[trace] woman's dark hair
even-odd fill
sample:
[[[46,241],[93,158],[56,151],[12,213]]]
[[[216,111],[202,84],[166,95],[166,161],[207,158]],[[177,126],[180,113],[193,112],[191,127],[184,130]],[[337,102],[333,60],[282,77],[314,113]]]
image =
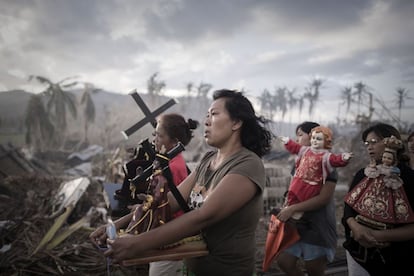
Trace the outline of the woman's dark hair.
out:
[[[384,123],[375,123],[377,124],[372,125],[363,131],[362,135],[362,139],[364,143],[365,142],[368,135],[371,132],[375,133],[376,135],[382,139],[393,136],[401,140],[401,136],[399,132],[396,128],[391,125]]]
[[[408,135],[407,140],[408,141],[414,136],[414,132],[412,132]]]
[[[233,120],[238,120],[242,121],[241,140],[243,146],[257,154],[260,157],[269,152],[271,148],[272,133],[264,127],[267,121],[263,116],[256,116],[255,111],[250,101],[241,92],[233,90],[221,89],[223,90],[216,90],[213,95],[213,100],[216,100],[220,98],[225,98],[225,107]]]
[[[193,136],[192,130],[196,129],[200,123],[198,121],[190,119],[186,122],[183,116],[175,113],[170,113],[168,114],[164,114],[160,116],[158,120],[163,122],[163,127],[170,138],[175,139],[179,141],[185,146],[190,142]]]
[[[399,131],[394,127],[391,125],[384,123],[374,123],[376,124],[372,125],[363,131],[362,136],[362,141],[365,142],[368,135],[368,134],[372,132],[382,139],[393,136],[401,140],[401,135]],[[397,150],[397,155],[399,160],[402,161],[406,161],[407,157],[403,154],[404,150],[404,148]]]
[[[309,121],[305,121],[298,125],[296,128],[295,134],[297,133],[300,128],[304,133],[310,134],[312,129],[321,125],[317,124],[319,123]]]

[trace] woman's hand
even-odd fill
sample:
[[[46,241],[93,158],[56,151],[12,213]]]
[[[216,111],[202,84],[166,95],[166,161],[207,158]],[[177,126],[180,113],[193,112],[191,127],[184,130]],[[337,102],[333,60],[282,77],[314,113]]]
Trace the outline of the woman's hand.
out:
[[[139,246],[137,246],[138,243],[134,240],[139,236],[128,234],[124,234],[113,240],[107,239],[108,249],[104,253],[105,256],[111,258],[113,263],[119,263],[124,260],[136,258],[140,252],[139,251]]]
[[[375,246],[377,242],[374,236],[373,236],[370,228],[358,224],[351,228],[352,229],[351,234],[354,239],[355,240],[363,246],[367,248],[374,247],[376,247]]]
[[[285,222],[290,218],[291,218],[295,211],[293,207],[294,207],[294,205],[290,205],[290,206],[285,207],[281,209],[281,211],[277,214],[277,218],[282,221]]]
[[[374,230],[359,223],[353,218],[348,218],[347,222],[351,230],[351,237],[360,244],[364,247],[368,248],[377,247],[381,248],[389,245],[389,243],[383,242],[379,242],[376,238],[374,234],[375,230]]]
[[[101,225],[103,226],[98,227],[95,231],[91,233],[89,237],[92,243],[97,246],[100,247],[102,247],[106,245],[107,236],[106,233],[106,225]]]

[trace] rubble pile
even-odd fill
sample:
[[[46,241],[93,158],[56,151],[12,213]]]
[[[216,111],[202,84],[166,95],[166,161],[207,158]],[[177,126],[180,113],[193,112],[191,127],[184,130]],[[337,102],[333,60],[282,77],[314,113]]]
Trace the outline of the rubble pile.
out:
[[[102,253],[89,242],[88,236],[95,227],[106,222],[105,212],[98,212],[98,209],[104,210],[105,203],[102,190],[102,183],[92,179],[90,184],[75,205],[65,208],[60,213],[54,213],[54,199],[59,190],[61,183],[67,180],[63,178],[33,174],[25,176],[10,176],[0,181],[0,270],[2,275],[110,275],[147,275],[147,266],[123,267],[112,265],[107,267],[107,262]]]

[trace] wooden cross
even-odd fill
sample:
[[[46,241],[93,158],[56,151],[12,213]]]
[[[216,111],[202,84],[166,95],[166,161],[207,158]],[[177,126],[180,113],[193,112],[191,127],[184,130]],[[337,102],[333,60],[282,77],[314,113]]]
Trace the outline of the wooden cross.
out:
[[[143,112],[145,116],[144,118],[126,130],[121,132],[124,136],[126,139],[141,128],[142,127],[148,123],[152,123],[151,124],[155,129],[156,125],[156,117],[169,108],[175,104],[179,102],[174,99],[171,99],[166,103],[158,108],[153,112],[152,113],[139,95],[136,90],[133,90],[133,91],[129,93]]]

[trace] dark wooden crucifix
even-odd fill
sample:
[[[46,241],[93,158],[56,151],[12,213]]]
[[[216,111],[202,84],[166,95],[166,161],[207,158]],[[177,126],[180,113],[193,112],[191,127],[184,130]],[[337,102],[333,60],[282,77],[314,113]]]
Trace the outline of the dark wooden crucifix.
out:
[[[126,172],[123,184],[121,189],[119,189],[119,184],[115,183],[104,183],[104,189],[108,195],[109,203],[111,210],[112,216],[116,217],[120,217],[130,212],[127,206],[137,203],[131,199],[130,183]],[[152,112],[149,109],[135,89],[129,93],[143,112],[145,116],[144,118],[126,130],[121,132],[126,139],[145,125],[149,122],[155,129],[156,125],[156,117],[169,108],[178,102],[177,100],[171,99],[163,105]],[[145,162],[141,160],[132,160],[125,165],[127,169],[129,164],[131,164],[131,171],[135,171],[138,165],[143,166]],[[147,162],[149,166],[152,162],[152,160]],[[141,147],[145,141],[145,140],[141,143]],[[134,161],[137,161],[135,165],[134,168]],[[133,178],[137,175],[133,174]]]
[[[163,105],[156,109],[155,111],[151,112],[147,106],[139,95],[136,90],[133,90],[130,94],[133,98],[144,114],[145,116],[144,118],[126,130],[121,132],[124,136],[126,139],[141,128],[148,123],[152,123],[151,124],[155,129],[156,125],[156,117],[166,110],[178,102],[174,99],[171,99]]]

